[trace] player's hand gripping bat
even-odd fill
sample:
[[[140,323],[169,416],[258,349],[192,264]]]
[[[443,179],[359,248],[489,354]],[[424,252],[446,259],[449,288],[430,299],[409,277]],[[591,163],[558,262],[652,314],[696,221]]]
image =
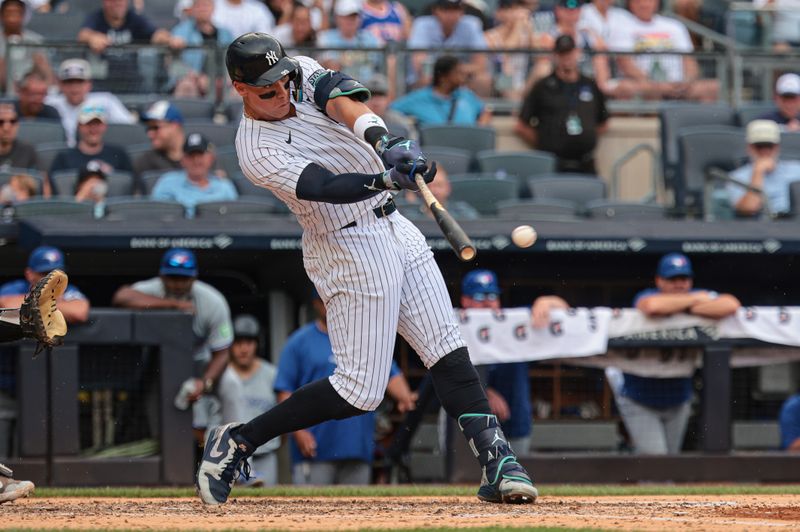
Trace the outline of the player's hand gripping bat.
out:
[[[460,226],[450,214],[438,201],[428,187],[421,174],[415,174],[415,181],[425,202],[443,233],[446,239],[460,260],[467,262],[473,260],[476,255],[476,249],[471,240]]]

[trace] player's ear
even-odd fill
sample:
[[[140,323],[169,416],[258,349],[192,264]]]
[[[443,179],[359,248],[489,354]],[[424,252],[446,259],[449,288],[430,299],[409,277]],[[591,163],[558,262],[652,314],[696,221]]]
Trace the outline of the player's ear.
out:
[[[240,96],[244,97],[244,96],[246,92],[246,85],[242,83],[237,81],[233,81],[233,86],[236,91]]]

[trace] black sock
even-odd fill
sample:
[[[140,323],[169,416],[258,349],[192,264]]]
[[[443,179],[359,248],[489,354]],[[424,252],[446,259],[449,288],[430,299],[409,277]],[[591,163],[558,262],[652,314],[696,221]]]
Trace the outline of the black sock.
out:
[[[472,364],[466,347],[462,347],[446,355],[430,368],[435,389],[441,403],[447,413],[456,420],[464,413],[476,414],[491,414],[489,403],[477,372]]]
[[[16,324],[11,323],[4,321],[0,321],[0,343],[5,342],[9,342],[21,339],[23,336],[22,330],[20,326]]]
[[[246,442],[254,447],[260,446],[277,436],[313,426],[328,420],[349,418],[366,412],[351,405],[336,392],[330,383],[329,379],[325,378],[308,384],[295,391],[289,398],[235,430],[235,434],[243,438]]]

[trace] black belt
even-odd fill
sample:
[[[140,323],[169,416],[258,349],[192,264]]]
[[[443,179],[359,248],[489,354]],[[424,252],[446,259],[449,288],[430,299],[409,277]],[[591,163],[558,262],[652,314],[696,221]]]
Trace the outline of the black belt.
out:
[[[397,210],[396,204],[394,203],[393,198],[389,198],[387,202],[380,206],[371,210],[378,219],[382,218],[391,214]],[[341,228],[342,229],[352,228],[357,226],[357,222],[353,221],[346,225]]]

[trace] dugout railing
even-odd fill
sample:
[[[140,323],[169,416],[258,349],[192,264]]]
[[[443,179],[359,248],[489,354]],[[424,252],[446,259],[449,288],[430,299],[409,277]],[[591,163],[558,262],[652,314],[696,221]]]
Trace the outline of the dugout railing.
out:
[[[183,381],[192,375],[193,332],[191,315],[172,311],[134,311],[94,308],[86,324],[71,326],[64,345],[34,357],[35,344],[29,341],[17,342],[15,353],[3,355],[16,357],[17,416],[16,421],[17,456],[4,461],[14,468],[20,478],[29,479],[40,485],[68,486],[137,485],[186,485],[192,481],[194,457],[191,410],[178,410],[173,403]],[[156,452],[143,457],[97,457],[81,440],[91,429],[85,425],[93,422],[80,414],[81,397],[93,390],[106,390],[114,396],[114,410],[109,420],[102,412],[104,405],[94,402],[100,422],[109,421],[115,426],[99,428],[118,429],[135,422],[135,414],[119,400],[119,394],[124,392],[128,404],[137,398],[143,402],[153,401],[145,415],[150,416]],[[113,359],[134,356],[134,362],[114,372]],[[134,389],[116,386],[120,379],[134,380],[133,388],[148,391],[137,395]],[[95,371],[93,366],[103,366],[103,370]]]

